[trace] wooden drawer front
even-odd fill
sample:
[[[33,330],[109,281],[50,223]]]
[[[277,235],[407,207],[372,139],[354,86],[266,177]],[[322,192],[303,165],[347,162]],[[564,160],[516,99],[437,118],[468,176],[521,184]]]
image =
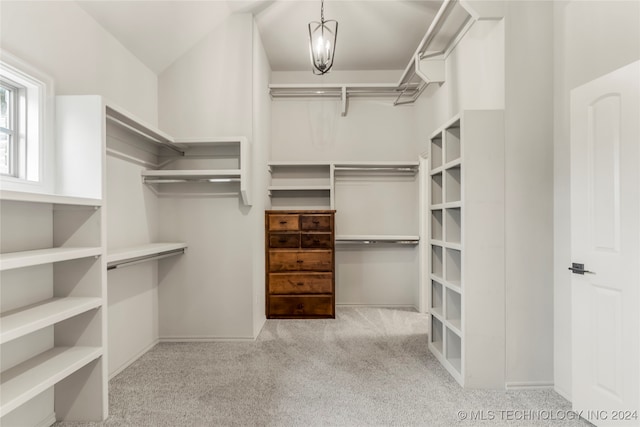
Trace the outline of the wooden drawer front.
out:
[[[315,316],[334,317],[333,305],[331,296],[269,296],[270,310],[270,316],[294,317],[301,316]]]
[[[294,231],[299,230],[299,215],[291,214],[285,214],[281,215],[268,215],[268,225],[270,231]]]
[[[271,272],[286,271],[333,271],[333,262],[332,251],[270,251],[269,258],[269,267]]]
[[[318,215],[300,215],[300,225],[302,230],[309,231],[332,231],[332,216],[330,215],[316,214]]]
[[[333,292],[332,285],[332,273],[321,273],[291,274],[273,273],[269,275],[269,293],[274,294],[316,294],[327,293],[329,294]]]
[[[274,248],[296,248],[300,247],[300,237],[299,233],[270,233],[269,238],[269,247]]]
[[[316,248],[320,249],[331,248],[333,247],[333,241],[331,233],[302,233],[301,244],[302,248]]]

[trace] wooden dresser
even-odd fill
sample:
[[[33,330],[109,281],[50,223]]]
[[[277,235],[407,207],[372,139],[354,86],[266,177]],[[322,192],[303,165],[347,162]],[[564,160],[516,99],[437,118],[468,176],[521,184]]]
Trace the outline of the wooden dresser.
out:
[[[265,212],[266,280],[266,318],[335,318],[335,299],[334,210],[272,210]]]

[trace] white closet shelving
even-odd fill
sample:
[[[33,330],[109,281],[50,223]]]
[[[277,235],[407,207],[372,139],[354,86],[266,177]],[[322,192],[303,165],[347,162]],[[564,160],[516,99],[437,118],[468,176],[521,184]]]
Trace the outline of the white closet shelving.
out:
[[[306,161],[295,162],[289,161],[275,161],[268,164],[271,175],[271,184],[268,188],[274,209],[290,209],[313,208],[337,209],[340,216],[340,207],[335,201],[336,181],[343,177],[363,177],[366,181],[373,177],[373,181],[386,181],[398,176],[408,176],[413,177],[418,173],[419,162],[371,161],[342,161],[338,162],[328,161],[324,162]],[[389,244],[418,245],[419,235],[375,234],[363,234],[336,235],[336,243],[354,245]]]
[[[498,313],[504,313],[504,125],[503,112],[498,110],[463,111],[431,136],[429,154],[430,163],[429,182],[430,201],[426,221],[429,226],[429,307],[431,326],[429,348],[457,381],[465,387],[504,388],[504,319]]]
[[[105,322],[103,220],[102,201],[97,199],[5,191],[0,191],[1,244],[0,265],[2,299],[0,303],[0,340],[2,355],[0,381],[0,423],[10,425],[29,425],[52,422],[56,420],[104,420],[108,413],[106,364],[102,358],[106,348],[103,333]]]
[[[121,141],[134,146],[133,153],[130,147],[122,149],[107,147],[107,153],[142,165],[148,168],[140,173],[145,184],[153,185],[159,195],[170,195],[191,193],[205,195],[217,190],[211,186],[218,184],[232,185],[228,192],[239,192],[245,205],[251,205],[250,146],[248,139],[242,136],[177,139],[146,123],[120,108],[106,103],[105,108],[105,119],[126,132],[117,136]],[[137,137],[135,143],[128,142],[126,131],[133,132]]]

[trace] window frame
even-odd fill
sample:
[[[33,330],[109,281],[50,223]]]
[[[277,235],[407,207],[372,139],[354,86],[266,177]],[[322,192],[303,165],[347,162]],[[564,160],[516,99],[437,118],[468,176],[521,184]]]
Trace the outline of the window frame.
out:
[[[4,85],[16,87],[15,106],[16,115],[14,123],[16,127],[15,131],[13,167],[13,174],[0,174],[0,189],[30,192],[54,192],[55,187],[54,164],[54,143],[55,127],[53,115],[54,111],[54,86],[53,79],[36,68],[4,50],[0,49],[0,79]]]
[[[25,88],[10,80],[0,76],[0,85],[11,94],[8,104],[9,113],[8,128],[0,127],[0,133],[6,134],[9,140],[8,149],[9,153],[8,172],[0,172],[0,175],[14,177],[18,177],[20,168],[19,162],[20,144],[20,135],[19,122],[20,110],[19,106],[21,93]]]

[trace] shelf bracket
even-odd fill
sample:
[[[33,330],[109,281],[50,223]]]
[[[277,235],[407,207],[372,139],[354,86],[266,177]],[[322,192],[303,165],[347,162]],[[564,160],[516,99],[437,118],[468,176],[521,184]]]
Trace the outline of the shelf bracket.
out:
[[[484,20],[498,20],[504,18],[505,14],[505,2],[500,0],[501,1],[493,0],[489,1],[463,0],[458,1],[463,8],[475,21]]]
[[[347,90],[346,86],[342,86],[341,91],[341,106],[342,108],[341,112],[341,116],[344,117],[347,115],[348,102],[347,95]]]

